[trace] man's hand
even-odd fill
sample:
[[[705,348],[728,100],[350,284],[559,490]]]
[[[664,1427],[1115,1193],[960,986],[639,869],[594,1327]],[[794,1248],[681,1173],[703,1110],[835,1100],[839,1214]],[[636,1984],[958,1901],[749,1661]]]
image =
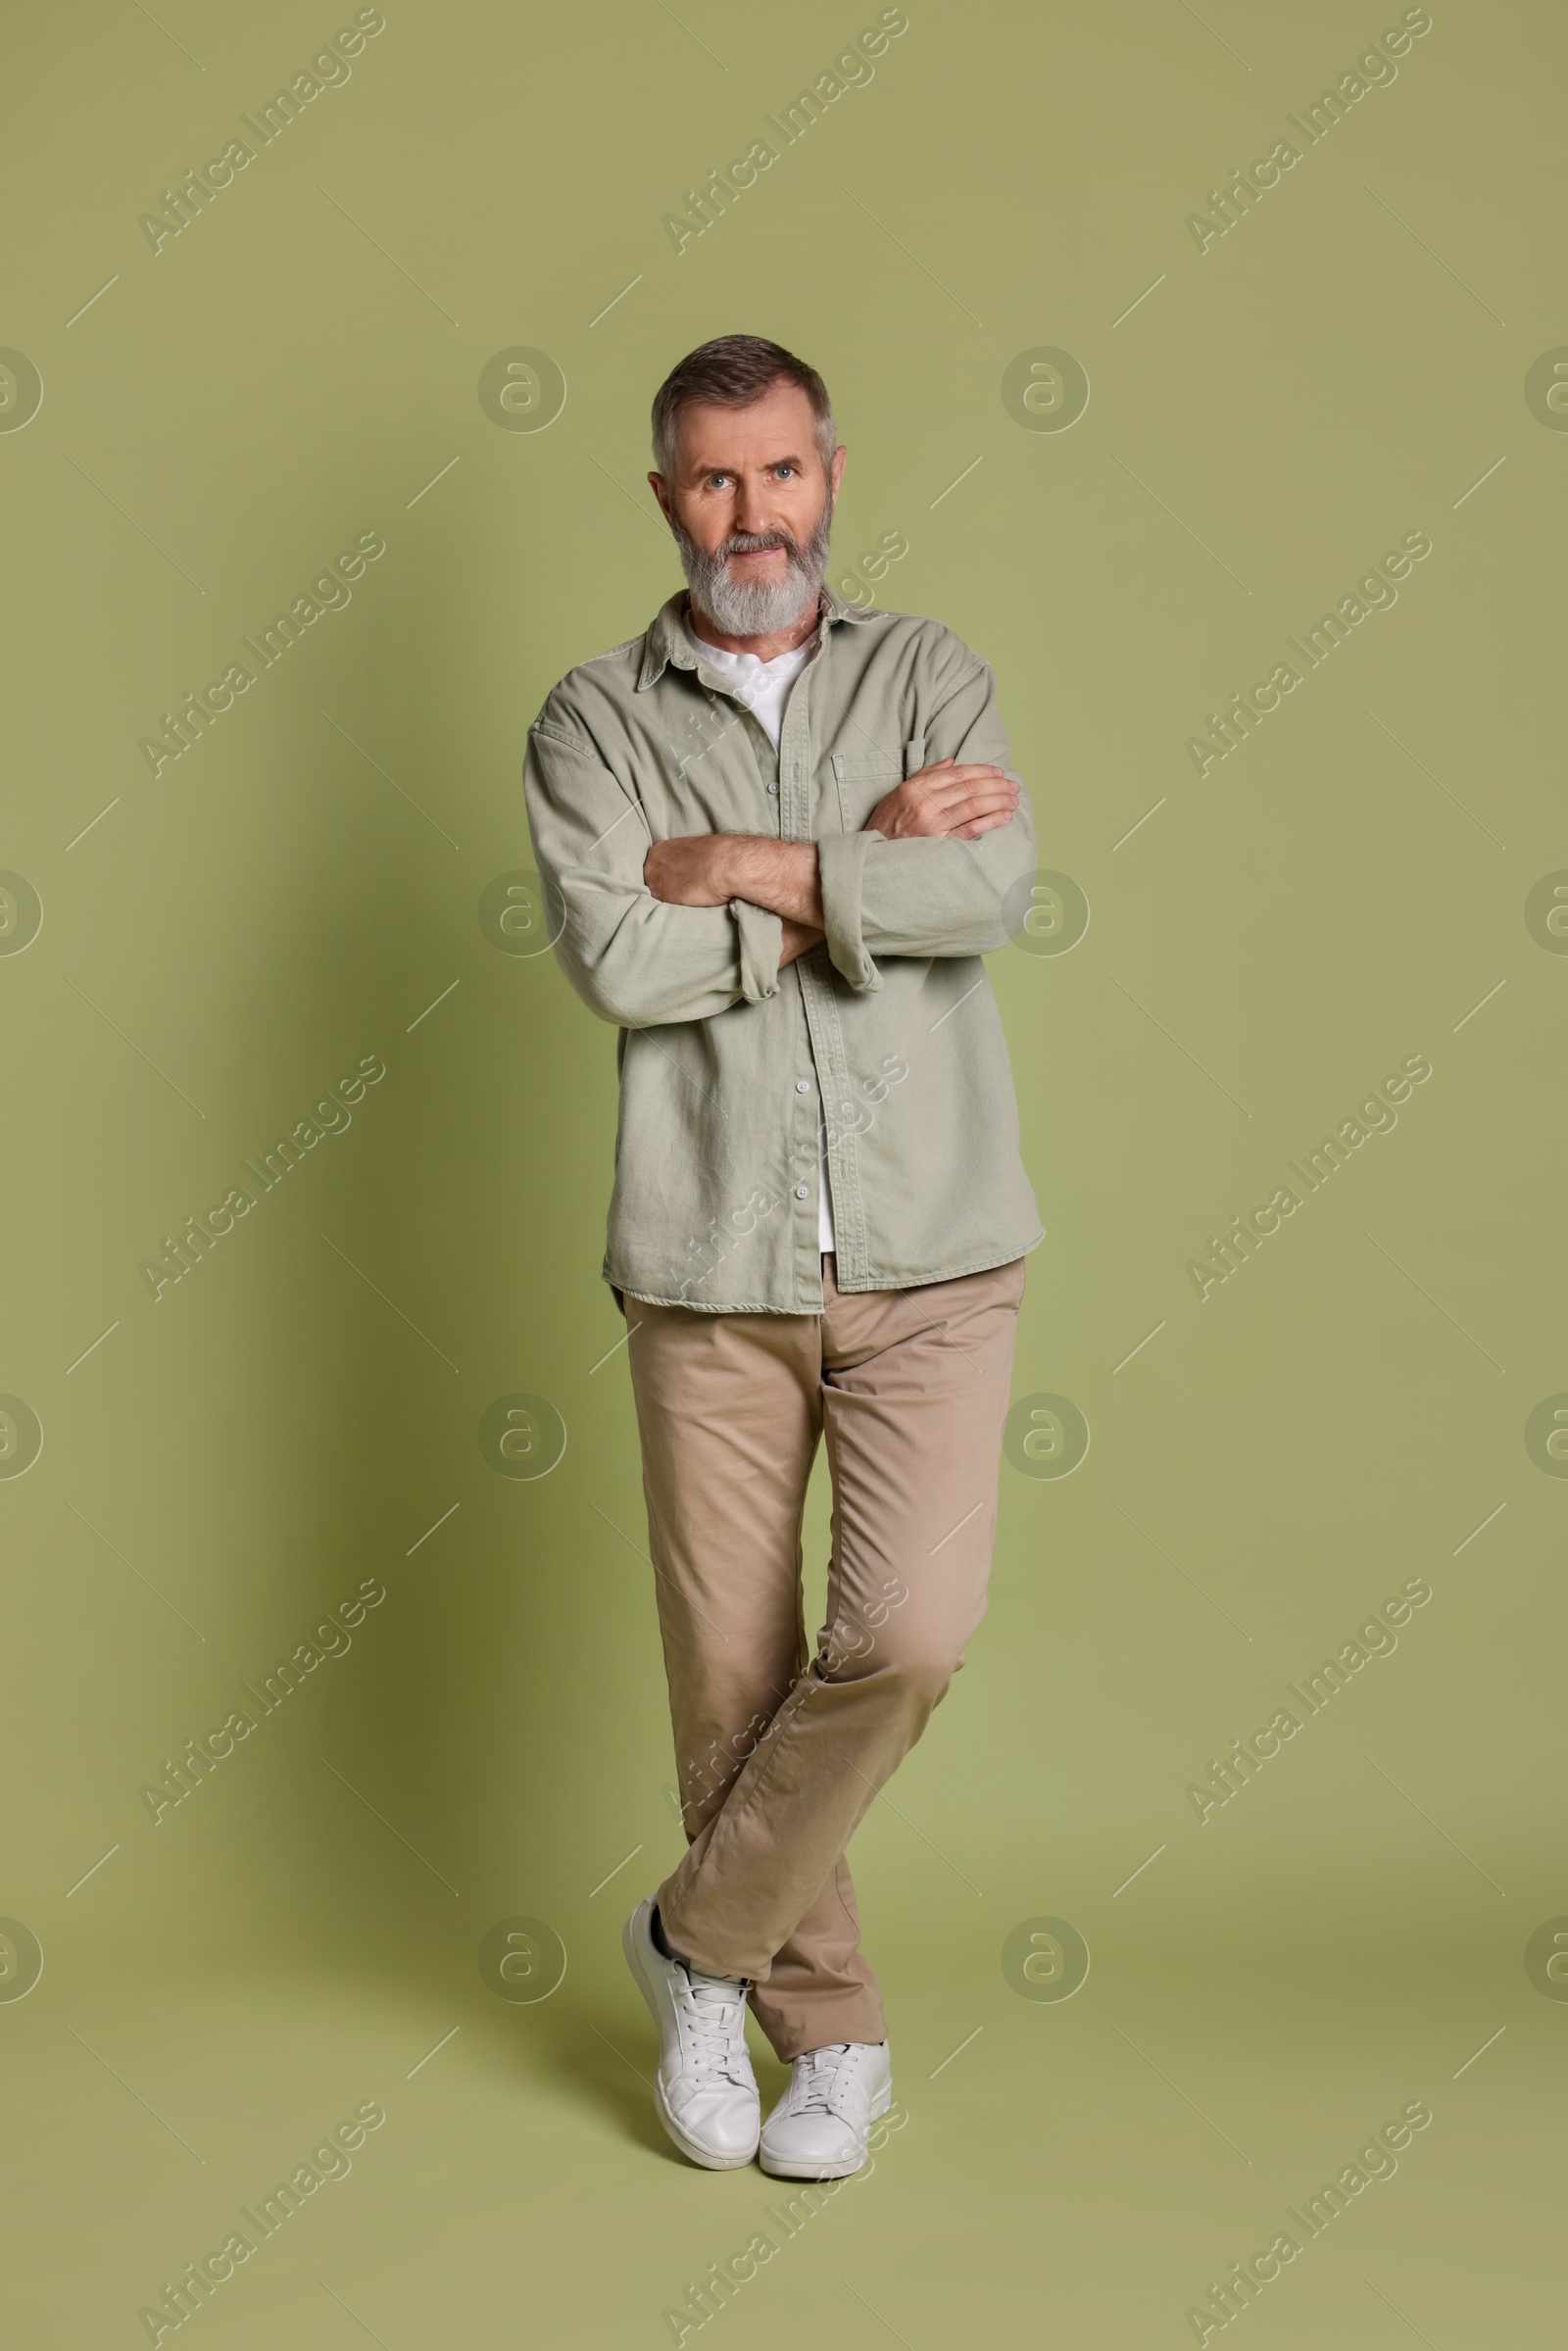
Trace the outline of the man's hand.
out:
[[[739,898],[802,926],[822,929],[822,911],[815,845],[761,836],[716,833],[676,837],[653,845],[642,868],[647,887],[656,898],[677,905],[714,907]]]
[[[648,853],[643,869],[644,880],[653,896],[667,903],[695,906],[724,906],[735,895],[728,869],[732,836],[714,833],[671,838],[655,844]]]
[[[917,772],[883,797],[866,819],[863,829],[876,831],[889,840],[919,838],[972,838],[1009,822],[1018,804],[1018,788],[999,767],[989,764],[957,764],[950,758]]]

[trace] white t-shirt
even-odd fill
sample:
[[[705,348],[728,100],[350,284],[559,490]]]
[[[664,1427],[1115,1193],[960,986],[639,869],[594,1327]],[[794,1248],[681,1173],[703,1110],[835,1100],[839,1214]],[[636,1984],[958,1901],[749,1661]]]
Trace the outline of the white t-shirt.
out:
[[[710,644],[693,631],[688,620],[687,633],[707,663],[724,679],[737,698],[756,715],[777,751],[785,709],[792,686],[806,664],[811,650],[811,640],[765,662],[754,655],[733,653]],[[823,1254],[836,1249],[826,1157],[825,1129],[818,1099],[819,1186],[818,1191],[818,1247]]]
[[[698,637],[688,624],[688,634],[703,657],[759,718],[776,751],[790,689],[809,657],[811,640],[765,662],[753,655],[722,650]]]

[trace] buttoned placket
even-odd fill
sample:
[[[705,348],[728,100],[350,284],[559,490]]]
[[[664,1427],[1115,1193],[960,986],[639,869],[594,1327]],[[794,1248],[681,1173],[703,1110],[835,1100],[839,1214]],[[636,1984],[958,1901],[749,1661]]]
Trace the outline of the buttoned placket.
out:
[[[835,1233],[836,1263],[849,1279],[864,1272],[868,1263],[863,1211],[852,1138],[835,1134],[826,1117],[826,1102],[841,1100],[848,1091],[849,1071],[826,945],[819,944],[793,962],[812,1058],[817,1125],[810,1138],[810,1161],[820,1169],[818,1132],[827,1133],[826,1164]],[[786,704],[778,752],[780,838],[813,841],[810,694],[813,673],[825,659],[834,618],[823,614],[815,657],[806,663]],[[807,1311],[824,1310],[814,1186],[796,1186],[798,1294],[810,1297]]]
[[[798,1310],[819,1314],[824,1309],[816,1183],[821,1180],[820,1137],[826,1120],[821,1071],[841,1080],[848,1066],[831,986],[811,966],[827,956],[824,945],[795,958],[788,969],[793,972],[804,1016],[800,1040],[806,1053],[798,1065],[809,1073],[795,1080],[789,1159],[792,1170],[808,1169],[806,1182],[792,1174],[788,1195],[794,1222]],[[710,697],[717,696],[735,709],[769,800],[773,833],[781,839],[811,841],[811,773],[809,729],[806,713],[807,681],[824,654],[832,619],[824,615],[814,656],[806,662],[787,699],[777,753],[756,713],[715,670],[680,650],[670,656],[676,666],[687,668]],[[850,1255],[863,1266],[866,1256],[858,1180],[854,1189],[858,1236]],[[837,1247],[843,1258],[843,1238],[838,1219],[839,1181],[829,1181]],[[836,1177],[829,1145],[830,1177]]]

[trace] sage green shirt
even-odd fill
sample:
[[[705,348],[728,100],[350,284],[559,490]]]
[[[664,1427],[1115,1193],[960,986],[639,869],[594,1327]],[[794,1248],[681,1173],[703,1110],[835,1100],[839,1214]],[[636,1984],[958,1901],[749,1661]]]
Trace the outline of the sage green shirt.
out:
[[[943,758],[1010,766],[991,670],[953,631],[932,619],[852,608],[827,589],[811,655],[789,695],[778,749],[689,641],[684,592],[667,602],[645,634],[577,666],[552,691],[529,733],[524,778],[528,816],[562,970],[591,1010],[619,1028],[620,1109],[604,1278],[630,1297],[715,1311],[819,1312],[824,1304],[817,1239],[818,1117],[825,1123],[838,1287],[861,1293],[939,1282],[1014,1259],[1044,1237],[1019,1151],[1016,1105],[1000,1015],[980,957],[1007,944],[1027,905],[1036,857],[1027,790],[1010,821],[975,839],[887,839],[861,828],[891,786]],[[826,940],[780,971],[781,920],[742,900],[709,909],[662,903],[647,890],[641,868],[653,841],[710,831],[770,835],[818,845]]]

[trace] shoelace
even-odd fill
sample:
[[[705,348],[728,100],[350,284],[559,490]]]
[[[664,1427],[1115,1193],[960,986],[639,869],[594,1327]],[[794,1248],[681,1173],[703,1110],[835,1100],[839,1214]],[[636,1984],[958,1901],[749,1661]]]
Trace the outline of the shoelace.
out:
[[[737,1988],[719,1980],[691,1977],[688,2031],[695,2057],[692,2073],[699,2079],[725,2080],[744,2087],[749,2078],[749,2064],[744,2037],[744,2001]]]
[[[851,2085],[859,2059],[851,2044],[829,2044],[808,2053],[805,2069],[794,2103],[796,2112],[812,2111],[835,2112],[838,2097]]]

